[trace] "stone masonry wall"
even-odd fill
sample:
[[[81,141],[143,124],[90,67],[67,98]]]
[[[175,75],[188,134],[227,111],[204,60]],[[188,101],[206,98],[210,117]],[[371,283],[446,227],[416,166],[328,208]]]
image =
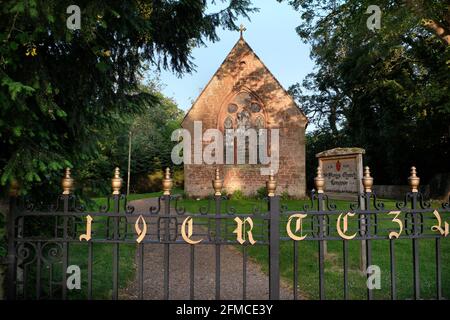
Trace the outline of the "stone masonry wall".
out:
[[[194,153],[194,138],[193,131],[194,121],[202,121],[203,131],[210,128],[223,129],[223,122],[227,114],[227,106],[240,92],[247,92],[262,106],[267,129],[280,129],[279,171],[275,176],[278,183],[277,193],[288,192],[291,196],[304,197],[306,188],[305,175],[305,130],[307,123],[307,119],[295,103],[244,40],[240,39],[198,98],[183,121],[182,126],[191,132],[192,140],[192,149]],[[258,189],[265,186],[265,181],[269,178],[260,174],[260,165],[207,165],[185,164],[184,168],[185,178],[185,190],[188,195],[194,197],[203,197],[213,193],[212,182],[216,166],[220,169],[221,175],[224,179],[224,188],[229,194],[238,189],[248,195],[255,194]]]

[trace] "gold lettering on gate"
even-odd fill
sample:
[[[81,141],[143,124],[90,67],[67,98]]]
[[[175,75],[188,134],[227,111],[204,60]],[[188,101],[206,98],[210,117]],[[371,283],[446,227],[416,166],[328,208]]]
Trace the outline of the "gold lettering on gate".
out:
[[[195,241],[191,239],[190,239],[193,234],[193,221],[192,217],[188,216],[183,222],[181,228],[181,232],[183,240],[189,244],[194,245],[199,243],[203,240],[202,239]],[[187,234],[186,231],[186,224],[187,226]]]
[[[398,239],[400,236],[403,230],[403,223],[398,217],[401,213],[401,211],[392,211],[387,214],[391,215],[395,215],[395,216],[392,220],[392,222],[394,222],[398,224],[399,226],[399,232],[397,232],[393,231],[389,233],[389,239],[396,238]]]
[[[137,237],[136,241],[137,243],[141,243],[144,239],[146,235],[147,231],[147,225],[145,220],[143,216],[141,214],[136,221],[135,224],[135,230],[138,237]],[[142,224],[142,229],[141,229],[140,225]]]
[[[354,213],[350,213],[350,212],[345,214],[343,213],[339,215],[337,220],[336,227],[338,233],[343,239],[350,240],[354,238],[357,234],[356,232],[352,235],[348,235],[344,234],[348,231],[348,217],[352,217],[356,214]],[[342,219],[343,221],[343,229],[341,229],[341,221]],[[342,218],[343,214],[344,215],[343,219]]]
[[[252,245],[256,242],[253,237],[252,233],[253,225],[253,220],[249,217],[248,217],[243,220],[242,220],[238,217],[237,216],[234,220],[237,224],[237,228],[232,232],[237,234],[237,240],[241,245],[245,243],[245,234],[244,236],[246,222],[249,226],[249,230],[247,232],[248,240]]]
[[[437,225],[433,225],[431,228],[432,231],[437,231],[442,235],[444,235],[444,237],[447,237],[449,233],[449,225],[446,221],[444,224],[444,230],[442,227],[442,220],[440,215],[437,210],[433,210],[435,211],[433,213],[436,218],[438,222],[438,224]]]
[[[91,238],[92,228],[92,224],[93,218],[90,215],[86,216],[86,218],[87,222],[86,223],[86,233],[81,235],[80,234],[79,240],[82,241],[82,240],[89,241]]]
[[[302,225],[302,223],[303,219],[307,217],[307,214],[294,214],[289,217],[286,227],[287,234],[288,234],[290,238],[296,241],[300,241],[305,239],[307,235],[302,235],[303,230]],[[291,222],[295,217],[296,219],[296,225],[294,233],[295,232],[299,232],[300,230],[300,236],[295,235],[292,231],[291,228]]]

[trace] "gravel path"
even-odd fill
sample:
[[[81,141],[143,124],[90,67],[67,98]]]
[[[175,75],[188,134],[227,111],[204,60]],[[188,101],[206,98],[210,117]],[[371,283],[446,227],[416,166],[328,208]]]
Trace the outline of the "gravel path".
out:
[[[179,300],[184,299],[189,299],[190,295],[190,245],[175,244],[170,246],[169,295],[169,299]],[[242,299],[243,293],[243,261],[242,254],[233,246],[221,246],[221,299]],[[203,300],[215,299],[215,246],[198,244],[195,248],[194,298]],[[164,270],[163,245],[157,244],[146,244],[144,251],[144,299],[163,299],[163,276]],[[269,294],[268,275],[264,274],[259,265],[247,258],[247,274],[246,299],[261,300],[268,299]],[[138,299],[138,275],[136,271],[136,279],[126,288],[121,290],[120,295],[122,299]],[[153,198],[133,201],[136,213],[134,219],[138,216],[139,212],[147,212],[150,206],[156,206],[158,200]],[[282,280],[280,294],[280,299],[292,299],[292,290]],[[139,257],[136,250],[136,265]]]

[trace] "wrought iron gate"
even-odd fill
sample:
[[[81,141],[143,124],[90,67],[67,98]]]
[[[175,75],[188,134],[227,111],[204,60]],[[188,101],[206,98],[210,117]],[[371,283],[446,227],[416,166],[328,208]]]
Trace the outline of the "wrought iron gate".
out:
[[[200,208],[198,213],[189,213],[182,207],[180,198],[171,194],[172,181],[168,170],[163,181],[163,195],[159,197],[157,206],[149,208],[148,212],[137,212],[120,193],[121,183],[118,168],[112,181],[113,193],[106,204],[96,212],[83,210],[72,192],[73,181],[68,170],[62,184],[64,191],[53,206],[45,209],[31,202],[12,196],[8,226],[8,255],[7,294],[9,299],[68,299],[67,272],[74,248],[84,248],[82,252],[86,261],[87,291],[77,299],[92,299],[94,295],[93,266],[95,262],[95,250],[100,246],[111,246],[112,299],[119,299],[120,278],[120,246],[136,244],[137,248],[137,298],[144,299],[144,247],[155,245],[163,246],[164,277],[163,286],[163,298],[170,299],[170,247],[188,243],[190,248],[189,275],[189,298],[194,299],[195,251],[196,246],[211,245],[215,247],[215,299],[221,299],[221,248],[226,245],[241,245],[243,258],[242,272],[243,282],[242,298],[246,299],[247,278],[246,269],[248,245],[268,247],[268,265],[269,299],[280,299],[280,243],[293,242],[293,268],[292,291],[294,300],[299,298],[298,276],[299,272],[298,243],[302,241],[312,241],[317,243],[319,299],[325,299],[325,248],[327,241],[342,241],[343,298],[349,298],[348,272],[349,241],[364,241],[367,266],[372,265],[373,241],[389,241],[391,299],[396,299],[396,240],[405,239],[412,242],[413,288],[413,298],[420,299],[421,286],[420,275],[419,246],[421,239],[433,239],[435,251],[435,264],[436,299],[442,299],[442,268],[441,245],[449,233],[448,215],[450,211],[449,203],[443,203],[440,208],[433,209],[418,190],[419,179],[413,169],[409,182],[412,190],[405,195],[404,201],[398,202],[395,209],[386,209],[371,190],[373,180],[367,167],[363,182],[365,190],[357,203],[351,205],[346,211],[338,210],[323,191],[324,180],[319,167],[315,181],[316,190],[312,192],[310,205],[292,210],[280,203],[280,197],[275,195],[276,181],[271,175],[267,184],[268,197],[248,214],[237,213],[229,204],[228,198],[221,195],[222,183],[217,170],[213,184],[215,195],[210,198],[207,206]],[[373,299],[373,289],[367,289],[367,299]]]

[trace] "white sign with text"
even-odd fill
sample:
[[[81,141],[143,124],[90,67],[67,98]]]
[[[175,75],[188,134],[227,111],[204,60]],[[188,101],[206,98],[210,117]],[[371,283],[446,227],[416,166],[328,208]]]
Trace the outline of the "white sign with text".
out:
[[[350,157],[352,158],[326,159],[327,158],[322,159],[322,169],[325,180],[325,191],[338,192],[358,193],[358,182],[357,159],[356,157]]]

